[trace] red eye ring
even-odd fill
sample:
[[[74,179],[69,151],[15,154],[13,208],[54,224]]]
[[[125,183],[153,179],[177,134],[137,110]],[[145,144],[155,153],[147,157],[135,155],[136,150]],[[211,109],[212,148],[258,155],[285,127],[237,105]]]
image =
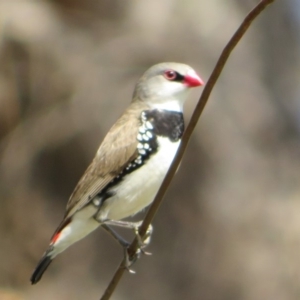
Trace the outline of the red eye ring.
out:
[[[177,75],[175,71],[173,70],[168,70],[164,71],[164,77],[168,80],[175,80]]]

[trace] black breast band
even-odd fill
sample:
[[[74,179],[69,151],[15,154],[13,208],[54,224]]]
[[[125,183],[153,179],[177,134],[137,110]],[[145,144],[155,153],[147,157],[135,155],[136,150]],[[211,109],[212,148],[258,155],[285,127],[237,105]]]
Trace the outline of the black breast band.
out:
[[[184,131],[184,123],[183,114],[180,112],[171,111],[154,109],[155,110],[146,110],[141,113],[141,125],[138,132],[137,139],[137,156],[134,160],[129,162],[119,174],[93,199],[93,203],[96,207],[100,207],[105,200],[114,194],[109,190],[125,178],[124,177],[144,165],[148,161],[150,157],[158,151],[160,146],[158,142],[158,137],[165,137],[169,138],[171,142],[176,142],[181,138]]]
[[[184,120],[182,112],[171,111],[154,109],[155,110],[144,111],[145,117],[153,126],[154,133],[158,136],[168,137],[172,142],[176,142],[181,138],[184,131]]]

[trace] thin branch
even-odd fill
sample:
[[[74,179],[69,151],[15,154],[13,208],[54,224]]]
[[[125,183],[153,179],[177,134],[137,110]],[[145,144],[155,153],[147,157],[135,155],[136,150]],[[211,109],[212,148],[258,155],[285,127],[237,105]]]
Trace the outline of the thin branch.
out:
[[[140,235],[144,236],[147,230],[162,202],[162,200],[173,178],[185,151],[192,133],[202,113],[210,95],[232,51],[238,43],[256,17],[270,4],[276,0],[261,0],[246,17],[235,33],[227,44],[223,50],[215,67],[205,87],[193,113],[190,121],[183,136],[181,144],[170,168],[153,202],[147,213],[143,222],[139,230]],[[124,272],[124,261],[122,261],[106,290],[100,300],[109,300]],[[134,255],[137,249],[137,239],[135,239],[128,249],[129,255]]]

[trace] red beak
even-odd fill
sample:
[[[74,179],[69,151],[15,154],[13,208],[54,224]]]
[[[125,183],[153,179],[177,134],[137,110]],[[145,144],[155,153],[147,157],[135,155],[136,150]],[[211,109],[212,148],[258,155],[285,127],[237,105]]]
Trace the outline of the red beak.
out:
[[[204,82],[199,76],[196,72],[191,71],[186,74],[184,78],[184,82],[183,82],[186,86],[191,87],[195,87],[204,85]]]

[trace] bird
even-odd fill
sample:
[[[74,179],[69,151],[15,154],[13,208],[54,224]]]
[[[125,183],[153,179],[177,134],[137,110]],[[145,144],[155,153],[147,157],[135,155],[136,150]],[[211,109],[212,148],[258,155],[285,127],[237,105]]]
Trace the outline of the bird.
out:
[[[73,244],[86,236],[100,226],[107,230],[122,244],[127,243],[109,226],[113,225],[137,229],[135,223],[126,222],[121,219],[135,215],[149,205],[153,200],[173,160],[181,141],[184,130],[183,106],[191,88],[202,86],[204,82],[192,67],[182,63],[164,62],[152,66],[141,76],[135,87],[131,103],[121,116],[107,133],[99,147],[93,160],[79,181],[70,197],[66,207],[66,211],[62,221],[52,236],[49,246],[38,263],[30,279],[32,284],[36,284],[40,279],[54,258]]]

